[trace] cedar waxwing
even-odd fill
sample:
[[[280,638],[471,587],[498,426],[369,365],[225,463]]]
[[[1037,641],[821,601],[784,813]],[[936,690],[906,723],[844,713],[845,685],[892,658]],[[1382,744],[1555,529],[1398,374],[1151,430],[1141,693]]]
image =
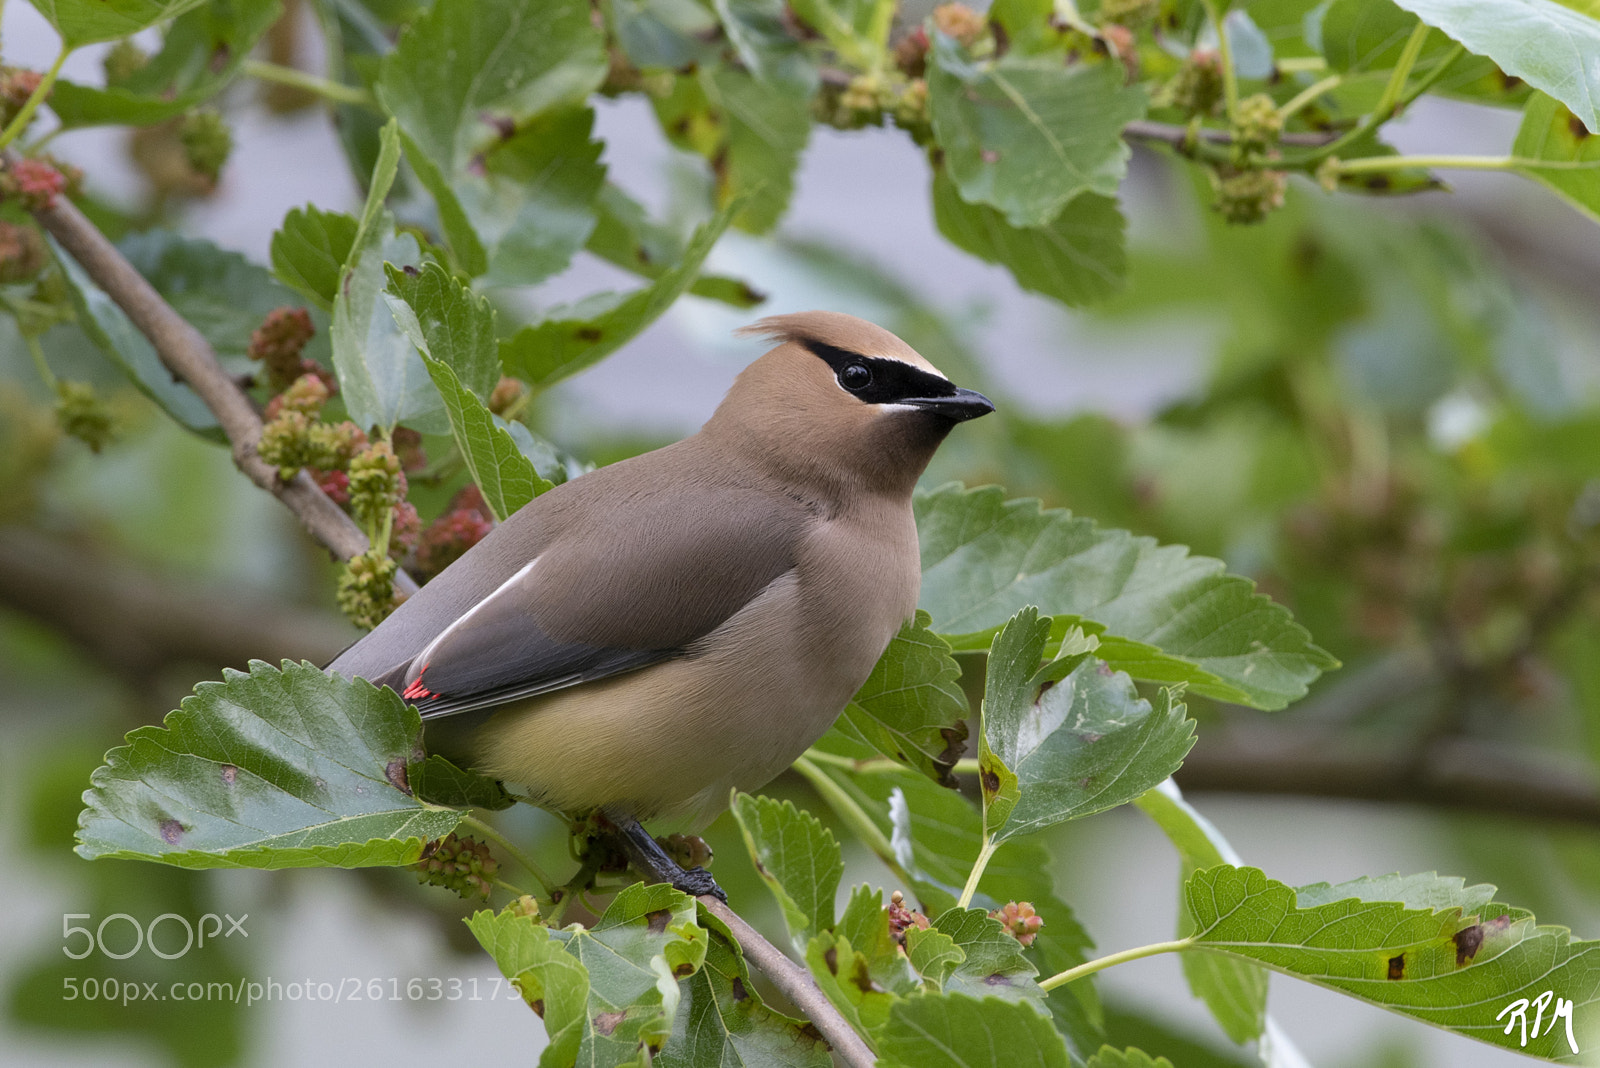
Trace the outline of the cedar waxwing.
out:
[[[780,342],[741,373],[704,428],[685,440],[560,484],[523,507],[330,664],[328,670],[391,686],[417,705],[433,736],[442,717],[465,727],[465,754],[475,770],[526,787],[541,805],[570,815],[597,809],[618,822],[658,818],[701,822],[725,806],[731,787],[756,790],[792,763],[839,715],[918,602],[921,563],[910,495],[936,448],[955,424],[994,410],[982,394],[958,388],[898,337],[868,322],[840,313],[812,312],[767,318],[742,331]]]

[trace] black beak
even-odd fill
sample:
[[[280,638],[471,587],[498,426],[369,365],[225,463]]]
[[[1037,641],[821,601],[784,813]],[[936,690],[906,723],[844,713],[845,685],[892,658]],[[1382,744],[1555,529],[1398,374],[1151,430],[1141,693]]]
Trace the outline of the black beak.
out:
[[[995,410],[994,404],[980,392],[958,387],[954,394],[946,396],[902,399],[896,402],[941,415],[953,422],[961,422],[989,414]]]

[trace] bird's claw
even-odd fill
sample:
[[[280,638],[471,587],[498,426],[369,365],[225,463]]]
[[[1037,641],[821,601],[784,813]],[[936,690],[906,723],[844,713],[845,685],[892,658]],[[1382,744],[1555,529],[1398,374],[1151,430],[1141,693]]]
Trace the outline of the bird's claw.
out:
[[[725,904],[728,900],[726,894],[708,871],[700,867],[684,870],[672,883],[675,889],[692,896],[713,895]]]

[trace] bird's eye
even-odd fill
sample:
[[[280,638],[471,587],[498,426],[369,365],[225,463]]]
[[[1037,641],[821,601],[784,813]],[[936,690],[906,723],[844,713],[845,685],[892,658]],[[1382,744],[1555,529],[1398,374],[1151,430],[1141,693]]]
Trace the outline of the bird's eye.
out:
[[[838,378],[842,386],[848,390],[858,392],[866,388],[872,383],[873,377],[871,370],[865,365],[860,363],[850,363],[840,370]]]

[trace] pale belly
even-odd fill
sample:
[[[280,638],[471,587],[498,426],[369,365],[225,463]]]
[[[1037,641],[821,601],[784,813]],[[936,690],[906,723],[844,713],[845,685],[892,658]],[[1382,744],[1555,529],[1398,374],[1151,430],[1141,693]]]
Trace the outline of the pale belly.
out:
[[[475,735],[476,766],[488,775],[525,786],[542,805],[573,814],[602,806],[614,814],[669,821],[696,829],[726,806],[730,789],[756,790],[786,768],[827,729],[866,678],[907,612],[903,596],[851,615],[846,626],[822,627],[814,623],[820,613],[803,611],[800,582],[791,571],[705,640],[701,654],[660,664],[636,672],[546,695],[496,713]]]

